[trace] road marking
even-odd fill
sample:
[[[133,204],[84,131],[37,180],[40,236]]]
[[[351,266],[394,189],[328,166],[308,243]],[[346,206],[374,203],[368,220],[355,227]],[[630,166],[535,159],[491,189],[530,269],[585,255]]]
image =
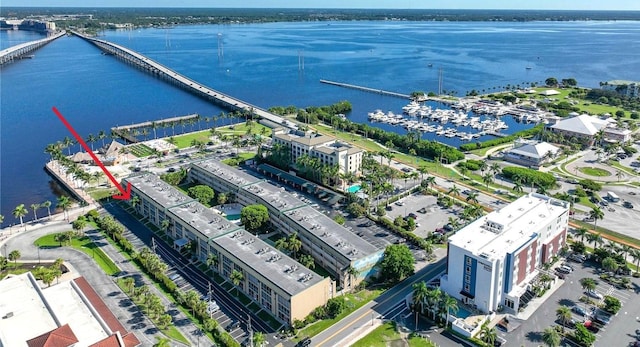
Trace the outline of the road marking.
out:
[[[353,325],[358,321],[368,315],[372,314],[374,311],[370,308],[361,315],[347,324],[331,335],[316,345],[318,347],[322,346],[326,342]],[[384,304],[394,298],[409,285],[407,282],[402,288],[398,290],[398,293],[375,305],[377,306]],[[416,281],[412,282],[410,285],[418,282],[424,278],[429,276],[435,269],[429,271],[423,275],[417,278]],[[436,276],[440,273],[433,275]]]

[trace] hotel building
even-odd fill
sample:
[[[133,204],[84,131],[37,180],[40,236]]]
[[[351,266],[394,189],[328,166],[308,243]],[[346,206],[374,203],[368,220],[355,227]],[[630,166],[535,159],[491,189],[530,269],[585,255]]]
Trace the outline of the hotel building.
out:
[[[566,242],[569,212],[569,203],[538,194],[531,193],[498,210],[478,219],[465,227],[449,238],[447,273],[441,278],[441,288],[450,295],[484,312],[496,311],[501,305],[507,312],[514,313],[531,298],[529,284],[539,273],[539,268],[557,254]]]
[[[358,284],[362,280],[376,273],[376,265],[382,258],[384,251],[375,247],[344,227],[338,224],[330,218],[281,188],[224,164],[214,159],[208,159],[199,162],[193,163],[189,172],[189,177],[196,182],[208,185],[218,192],[233,193],[236,201],[242,205],[259,204],[264,205],[268,210],[271,224],[279,230],[288,235],[296,233],[302,242],[304,250],[312,256],[318,264],[324,268],[335,277],[343,288],[350,288]],[[357,274],[350,274],[349,268],[354,269]]]
[[[330,279],[319,276],[299,263],[245,230],[164,182],[153,174],[145,173],[123,179],[123,185],[131,183],[132,199],[140,200],[135,209],[156,226],[166,229],[166,233],[173,239],[175,247],[181,247],[191,242],[196,242],[195,256],[204,263],[211,253],[216,256],[217,263],[212,268],[229,280],[234,269],[244,274],[239,288],[266,310],[283,322],[290,325],[296,319],[303,319],[317,307],[325,304],[332,297],[335,290]]]
[[[346,143],[340,142],[335,138],[330,136],[318,134],[309,134],[299,131],[291,131],[280,128],[274,132],[272,136],[274,144],[279,144],[287,146],[291,149],[291,162],[295,163],[300,156],[305,155],[318,158],[323,165],[333,165],[338,164],[340,173],[350,172],[356,174],[361,172],[362,159],[365,152],[364,150]]]

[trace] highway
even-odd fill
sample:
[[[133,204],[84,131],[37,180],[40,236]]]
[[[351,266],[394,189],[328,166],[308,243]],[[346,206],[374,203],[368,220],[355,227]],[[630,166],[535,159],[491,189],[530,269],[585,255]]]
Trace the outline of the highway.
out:
[[[120,45],[104,40],[89,37],[72,30],[73,34],[95,45],[105,52],[127,61],[148,72],[162,77],[186,90],[206,99],[222,105],[228,108],[250,112],[260,117],[293,129],[298,128],[294,123],[286,121],[283,117],[267,111],[259,107],[206,86],[179,73],[137,52]]]
[[[342,341],[355,331],[359,330],[364,326],[372,324],[372,320],[377,318],[386,319],[392,318],[396,314],[403,311],[405,307],[405,297],[413,291],[412,285],[417,282],[422,281],[427,282],[441,274],[446,268],[446,257],[437,262],[427,266],[411,277],[390,289],[374,300],[354,312],[322,332],[311,339],[311,346],[336,346],[343,345]]]
[[[19,59],[26,54],[33,51],[46,44],[60,37],[64,36],[67,32],[63,31],[47,37],[43,39],[28,42],[19,44],[2,50],[0,50],[0,65],[11,62],[15,59]]]

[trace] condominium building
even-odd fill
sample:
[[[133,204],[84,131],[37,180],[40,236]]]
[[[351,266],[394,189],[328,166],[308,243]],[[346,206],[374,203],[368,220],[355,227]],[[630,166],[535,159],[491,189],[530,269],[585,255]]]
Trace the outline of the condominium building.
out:
[[[450,295],[484,312],[496,311],[501,306],[508,312],[516,313],[531,297],[530,282],[538,275],[541,265],[550,261],[566,243],[569,212],[569,203],[538,194],[531,193],[498,210],[478,219],[465,227],[449,238],[447,272],[441,279],[441,288]]]
[[[628,97],[632,98],[636,98],[640,97],[640,82],[635,81],[617,80],[613,80],[611,81],[605,82],[601,84],[601,88],[604,90],[614,91],[619,94]]]
[[[333,137],[314,133],[308,133],[280,128],[272,134],[274,144],[280,144],[289,147],[291,151],[291,160],[293,164],[301,156],[306,155],[320,159],[320,162],[325,165],[338,165],[340,173],[350,172],[356,174],[361,173],[362,159],[365,151],[359,148],[340,141]]]
[[[193,163],[189,172],[189,177],[193,180],[210,186],[219,192],[229,192],[235,195],[236,202],[243,205],[258,204],[264,205],[268,210],[271,224],[279,230],[288,235],[296,232],[302,243],[303,249],[311,255],[319,265],[324,268],[335,277],[343,288],[351,288],[364,279],[376,273],[376,265],[382,258],[383,252],[330,218],[281,188],[224,164],[214,159],[208,159],[199,162]]]
[[[242,273],[242,280],[238,287],[256,302],[284,323],[292,324],[295,319],[303,319],[317,307],[325,304],[336,292],[330,279],[321,277],[291,258],[200,203],[186,196],[182,192],[159,179],[156,175],[145,173],[123,179],[123,186],[131,182],[133,200],[140,201],[135,207],[137,211],[158,227],[165,229],[174,241],[174,247],[181,247],[189,243],[196,243],[195,256],[205,263],[211,253],[217,261],[212,268],[229,280],[234,270]]]

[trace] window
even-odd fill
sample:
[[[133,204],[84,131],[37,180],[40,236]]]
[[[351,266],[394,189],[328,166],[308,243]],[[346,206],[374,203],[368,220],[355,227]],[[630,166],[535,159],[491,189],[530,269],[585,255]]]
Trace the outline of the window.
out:
[[[465,274],[470,274],[471,272],[471,268],[470,266],[466,266],[465,272],[467,273]]]
[[[468,293],[470,292],[470,286],[469,284],[465,284],[464,287],[464,291]]]
[[[470,277],[469,275],[465,275],[464,280],[467,284],[468,283],[470,282]]]
[[[466,263],[467,265],[471,265],[472,263],[472,261],[470,257],[467,257],[466,259]]]

